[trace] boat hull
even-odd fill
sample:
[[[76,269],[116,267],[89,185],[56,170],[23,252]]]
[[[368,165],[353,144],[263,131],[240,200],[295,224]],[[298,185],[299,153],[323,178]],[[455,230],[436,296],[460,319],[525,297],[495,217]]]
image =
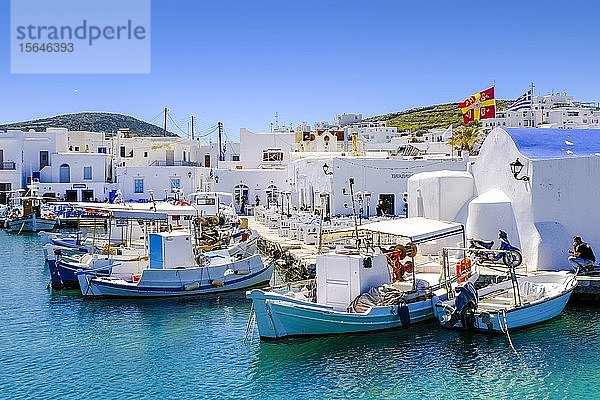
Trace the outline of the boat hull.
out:
[[[256,320],[261,338],[269,340],[293,336],[307,336],[341,334],[347,334],[405,328],[411,324],[421,322],[433,318],[433,304],[440,299],[436,296],[429,299],[408,303],[409,321],[401,318],[400,306],[379,306],[371,308],[367,313],[352,313],[337,311],[328,306],[297,300],[280,295],[256,289],[247,293],[247,297],[252,299],[256,316]]]
[[[15,232],[30,232],[49,231],[54,229],[57,223],[56,219],[39,218],[34,215],[33,216],[12,219],[7,221],[10,229]]]
[[[544,278],[555,280],[563,280],[561,290],[551,295],[528,302],[523,300],[520,306],[508,305],[494,309],[481,308],[481,303],[473,313],[472,326],[464,327],[461,321],[457,321],[454,325],[450,326],[446,323],[448,306],[454,306],[454,300],[437,303],[434,308],[437,318],[442,326],[452,329],[469,329],[484,332],[506,332],[506,330],[517,330],[542,323],[558,316],[564,309],[577,284],[575,276],[566,274],[554,273],[529,277],[519,280],[520,284],[525,283],[542,283]],[[493,293],[495,284],[483,289]]]
[[[492,312],[482,313],[476,316],[475,320],[474,329],[479,331],[496,332],[504,332],[507,328],[511,330],[521,329],[542,323],[558,316],[564,309],[572,293],[572,289],[562,295],[539,304],[531,305],[503,312]]]
[[[142,276],[138,283],[134,283],[110,277],[99,277],[81,272],[77,274],[82,294],[86,297],[164,297],[189,296],[218,293],[246,289],[262,285],[270,281],[275,265],[271,260],[265,267],[259,254],[237,263],[227,264],[216,267],[204,267],[160,270],[146,269],[142,272]],[[242,269],[244,263],[249,263],[248,268],[249,273],[224,275],[228,269],[237,271]]]

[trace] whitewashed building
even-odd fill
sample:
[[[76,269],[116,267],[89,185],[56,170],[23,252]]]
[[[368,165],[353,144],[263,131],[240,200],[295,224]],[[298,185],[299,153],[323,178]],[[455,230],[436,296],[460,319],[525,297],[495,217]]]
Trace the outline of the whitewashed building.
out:
[[[531,108],[522,109],[515,111],[497,111],[496,118],[482,120],[483,127],[490,129],[497,127],[537,127],[571,129],[581,128],[586,129],[595,129],[600,128],[600,106],[596,103],[587,103],[575,101],[574,98],[566,93],[553,93],[553,94],[542,96],[534,96]]]
[[[497,241],[498,228],[506,231],[512,244],[522,248],[525,263],[530,269],[548,270],[569,269],[567,250],[571,248],[572,236],[579,235],[598,251],[600,244],[600,234],[597,228],[600,223],[600,198],[598,194],[600,162],[600,130],[575,129],[571,130],[557,129],[496,128],[489,135],[483,144],[471,174],[466,173],[459,176],[442,171],[428,175],[420,173],[409,180],[410,214],[466,222],[468,236]]]
[[[333,120],[333,126],[336,127],[344,127],[348,125],[359,123],[362,121],[362,114],[344,113],[336,115],[335,116]]]
[[[349,182],[352,177],[354,184],[353,189],[355,193],[368,194],[357,209],[362,208],[362,216],[375,215],[377,203],[382,200],[385,215],[406,215],[405,194],[407,190],[407,180],[414,174],[425,171],[434,171],[442,169],[464,171],[468,162],[466,159],[443,156],[437,157],[391,157],[385,153],[366,153],[359,156],[319,153],[295,153],[289,171],[289,181],[292,189],[294,204],[300,208],[313,210],[323,204],[331,215],[348,215],[352,214]]]
[[[349,127],[348,132],[350,135],[357,134],[360,139],[366,142],[386,143],[390,142],[392,138],[401,136],[396,127],[388,127],[386,121],[374,121],[372,122],[362,122],[353,124]]]

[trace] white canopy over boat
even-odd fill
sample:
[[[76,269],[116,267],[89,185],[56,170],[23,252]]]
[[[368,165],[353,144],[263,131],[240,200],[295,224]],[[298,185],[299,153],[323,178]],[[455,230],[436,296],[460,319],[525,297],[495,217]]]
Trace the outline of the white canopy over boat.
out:
[[[464,228],[462,224],[453,222],[448,222],[435,220],[422,217],[413,217],[411,218],[403,218],[376,222],[359,226],[358,230],[394,235],[409,238],[412,242],[416,244],[442,237],[463,233]]]
[[[190,215],[194,216],[198,214],[198,210],[192,206],[188,205],[178,205],[167,202],[158,202],[116,204],[87,202],[78,202],[68,203],[75,207],[89,210],[104,211],[110,212],[115,211],[134,211],[149,212],[164,213],[170,215]]]

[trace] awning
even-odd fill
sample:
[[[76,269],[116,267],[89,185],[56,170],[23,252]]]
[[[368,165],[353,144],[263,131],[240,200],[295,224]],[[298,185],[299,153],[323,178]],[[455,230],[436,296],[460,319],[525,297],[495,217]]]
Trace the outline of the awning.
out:
[[[112,210],[112,216],[117,219],[133,219],[156,220],[161,220],[166,221],[168,218],[168,214],[165,213],[155,212],[133,211],[125,210]]]
[[[110,212],[119,211],[134,211],[156,213],[162,213],[170,215],[191,216],[195,216],[199,213],[197,209],[190,205],[178,205],[167,202],[156,201],[155,203],[150,202],[142,203],[134,203],[132,202],[124,204],[95,203],[89,202],[82,202],[70,203],[72,206],[83,209],[99,211],[106,211]],[[53,203],[56,204],[65,204],[63,203]]]
[[[462,224],[453,222],[448,222],[429,219],[422,217],[415,217],[411,218],[403,218],[381,221],[358,226],[358,231],[386,234],[404,237],[410,239],[410,241],[416,244],[458,234],[463,234],[464,228]],[[351,231],[348,228],[343,230]]]

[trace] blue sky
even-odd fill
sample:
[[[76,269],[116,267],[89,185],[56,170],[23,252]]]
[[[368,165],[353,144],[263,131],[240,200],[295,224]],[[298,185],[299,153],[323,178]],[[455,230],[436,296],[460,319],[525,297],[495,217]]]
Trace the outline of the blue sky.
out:
[[[9,122],[80,111],[107,111],[127,114],[161,125],[161,110],[166,106],[185,131],[190,114],[197,116],[197,131],[223,120],[229,138],[237,138],[240,127],[266,132],[278,111],[280,123],[298,124],[303,121],[330,120],[337,113],[356,112],[369,116],[425,105],[459,101],[495,82],[497,98],[517,98],[534,80],[537,94],[564,90],[583,101],[600,101],[600,80],[597,76],[599,24],[596,20],[600,6],[592,2],[544,2],[352,1],[303,0],[299,1],[242,1],[152,0],[152,65],[150,74],[130,75],[21,75],[10,73],[9,46],[9,29],[1,29],[0,56],[0,122]],[[9,26],[9,0],[0,0],[0,26]]]

